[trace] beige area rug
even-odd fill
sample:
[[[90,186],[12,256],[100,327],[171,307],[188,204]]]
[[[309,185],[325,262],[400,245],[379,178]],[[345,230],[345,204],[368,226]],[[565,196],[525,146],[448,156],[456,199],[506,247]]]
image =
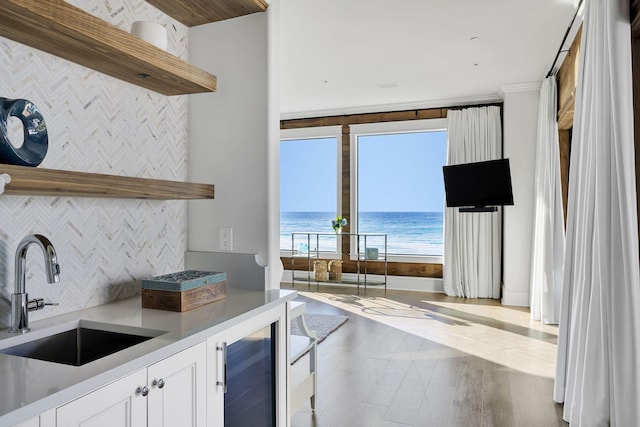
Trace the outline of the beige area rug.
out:
[[[321,314],[313,314],[305,313],[303,314],[306,325],[310,329],[316,332],[316,336],[318,344],[325,340],[329,335],[340,327],[348,320],[348,316]],[[298,321],[294,319],[291,323],[291,335],[307,336],[300,327]],[[308,350],[298,356],[291,362],[295,362],[310,351]]]
[[[341,326],[348,320],[348,316],[304,313],[304,318],[307,325],[310,329],[316,332],[317,340],[318,343],[322,342],[324,339]],[[292,320],[291,325],[291,335],[305,335],[296,322]]]

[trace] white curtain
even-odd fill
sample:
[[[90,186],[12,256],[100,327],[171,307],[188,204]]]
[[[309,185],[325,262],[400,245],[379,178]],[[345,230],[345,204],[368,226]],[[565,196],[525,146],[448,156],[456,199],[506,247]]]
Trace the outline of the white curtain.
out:
[[[640,426],[640,282],[634,157],[629,0],[587,0],[585,6],[579,75],[576,96],[573,139],[572,143],[565,266],[558,346],[557,370],[554,394],[555,401],[564,402],[564,418],[572,424],[583,426]]]
[[[538,118],[538,129],[535,166],[534,213],[534,222],[531,273],[531,299],[530,310],[532,319],[548,324],[558,324],[563,275],[565,240],[559,155],[559,144],[557,120],[557,92],[555,76],[544,79],[541,90]]]
[[[500,298],[501,254],[501,225],[502,211],[487,213],[459,213],[457,208],[445,208],[445,251],[443,273],[445,291],[447,295],[474,298]],[[448,136],[447,155],[447,165],[498,159],[502,157],[502,133],[499,107],[491,106],[448,111],[447,132]]]

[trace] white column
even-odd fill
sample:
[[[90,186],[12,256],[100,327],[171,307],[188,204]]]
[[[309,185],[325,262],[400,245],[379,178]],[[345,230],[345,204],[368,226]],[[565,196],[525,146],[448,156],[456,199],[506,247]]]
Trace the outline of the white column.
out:
[[[540,82],[502,86],[504,103],[503,108],[503,139],[504,145],[503,156],[510,159],[514,202],[514,206],[505,206],[503,220],[503,278],[502,301],[503,305],[530,306],[530,274],[533,221],[533,209],[535,161],[538,110]]]

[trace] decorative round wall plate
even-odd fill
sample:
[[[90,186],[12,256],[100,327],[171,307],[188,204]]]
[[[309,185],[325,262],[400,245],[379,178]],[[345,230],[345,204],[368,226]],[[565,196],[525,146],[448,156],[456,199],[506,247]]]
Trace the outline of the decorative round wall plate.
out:
[[[9,99],[0,97],[0,163],[34,167],[39,165],[44,159],[48,149],[48,136],[45,121],[38,107],[30,101],[22,99]],[[9,138],[8,123],[10,117],[15,117],[22,122],[24,138],[22,145],[18,147],[14,146]]]

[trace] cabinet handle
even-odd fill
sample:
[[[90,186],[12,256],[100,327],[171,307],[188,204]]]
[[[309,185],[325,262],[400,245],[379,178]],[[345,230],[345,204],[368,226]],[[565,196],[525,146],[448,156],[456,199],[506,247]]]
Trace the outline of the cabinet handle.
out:
[[[149,392],[149,389],[146,385],[142,387],[138,387],[136,390],[136,395],[141,395],[144,397],[146,397],[147,396]]]
[[[161,389],[165,386],[165,380],[162,378],[158,380],[153,379],[152,386],[156,386]]]
[[[216,345],[216,351],[221,352],[221,357],[217,358],[222,362],[219,365],[219,371],[218,378],[222,378],[222,381],[217,379],[216,385],[221,388],[222,388],[224,393],[228,392],[227,391],[227,343],[223,341],[222,345]]]

